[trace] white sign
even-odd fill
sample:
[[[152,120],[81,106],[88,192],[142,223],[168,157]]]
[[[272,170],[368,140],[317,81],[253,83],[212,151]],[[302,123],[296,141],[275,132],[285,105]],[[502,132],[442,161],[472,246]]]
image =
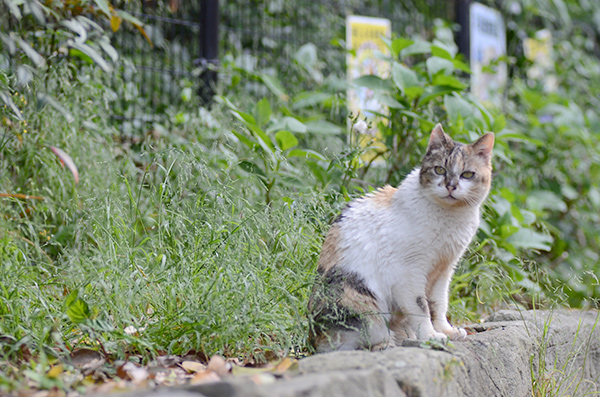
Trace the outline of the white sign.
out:
[[[470,60],[472,73],[471,86],[473,94],[481,100],[499,104],[507,79],[507,67],[504,61],[495,62],[501,57],[506,55],[506,34],[504,21],[500,12],[479,3],[471,3],[469,11]]]

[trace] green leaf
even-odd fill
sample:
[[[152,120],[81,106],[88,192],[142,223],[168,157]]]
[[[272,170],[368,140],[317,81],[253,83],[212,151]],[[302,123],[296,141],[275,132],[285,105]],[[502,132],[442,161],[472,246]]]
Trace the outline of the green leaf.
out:
[[[106,54],[110,57],[113,62],[117,62],[119,58],[119,56],[117,50],[111,45],[109,40],[106,36],[102,36],[97,42],[98,44]]]
[[[566,204],[561,197],[554,193],[550,191],[540,190],[535,190],[530,192],[529,192],[527,197],[526,202],[528,208],[534,211],[553,210],[553,211],[566,212],[568,208]]]
[[[254,117],[248,113],[243,112],[239,110],[233,110],[232,108],[231,112],[238,120],[242,121],[245,125],[249,126],[252,125],[256,127],[257,123]]]
[[[272,112],[270,104],[266,97],[257,103],[255,111],[256,119],[259,126],[262,126],[267,123],[270,119]]]
[[[438,97],[456,92],[456,88],[445,86],[439,86],[430,86],[426,88],[419,99],[418,105],[420,106],[425,104]]]
[[[333,94],[318,92],[303,92],[294,98],[293,101],[292,109],[296,110],[314,106],[321,104],[332,99],[333,98]]]
[[[81,22],[74,19],[70,20],[63,20],[59,23],[64,26],[78,35],[78,37],[74,40],[78,43],[85,43],[87,40],[87,33],[86,29]]]
[[[22,13],[21,15],[20,9],[16,1],[12,0],[5,0],[4,3],[8,8],[10,12],[15,18],[19,20],[22,18]]]
[[[521,228],[510,236],[507,240],[507,242],[518,248],[531,249],[536,249],[546,251],[550,251],[552,247],[551,244],[553,242],[553,238],[549,235],[543,234],[528,228]]]
[[[247,137],[246,136],[235,131],[232,131],[233,134],[243,143],[249,148],[254,150],[258,145],[258,143],[253,142]]]
[[[276,77],[269,75],[263,73],[258,75],[266,86],[271,92],[282,100],[286,101],[290,98],[285,92],[282,84]]]
[[[281,130],[287,130],[296,133],[306,133],[307,129],[306,125],[295,118],[287,116],[278,120],[271,124],[268,130],[269,132],[273,132]]]
[[[88,45],[84,43],[74,43],[71,47],[75,49],[86,55],[104,71],[109,74],[112,70],[112,68],[102,56],[94,49]]]
[[[94,0],[94,1],[98,7],[106,16],[110,18],[111,16],[111,14],[109,4],[106,0]]]
[[[34,0],[28,0],[27,5],[32,14],[36,20],[40,25],[45,25],[46,23],[46,18],[41,6],[38,1]],[[10,0],[7,1],[10,2]]]
[[[413,42],[415,41],[403,38],[397,38],[392,41],[391,46],[392,51],[398,56],[404,48],[406,48],[415,43]]]
[[[457,59],[455,59],[452,61],[455,68],[456,69],[460,70],[469,74],[473,73],[471,71],[471,70],[468,65],[461,61]]]
[[[406,89],[412,87],[416,87],[420,86],[416,73],[412,70],[401,64],[395,61],[392,66],[392,78],[394,82],[398,89],[400,89],[402,93],[406,94]]]
[[[366,75],[358,78],[353,81],[354,84],[361,87],[365,87],[370,89],[374,91],[391,91],[392,87],[389,80],[385,80],[377,76],[373,75]]]
[[[265,174],[263,170],[254,163],[246,160],[245,160],[238,162],[238,166],[248,173],[251,173],[256,175],[266,180],[267,179],[267,175]]]
[[[405,57],[409,55],[425,54],[431,52],[431,45],[429,42],[419,39],[409,46],[405,48],[401,51],[401,57]]]
[[[73,323],[78,324],[86,321],[92,319],[92,313],[87,302],[80,298],[77,298],[71,302],[67,308],[66,313]]]
[[[506,126],[506,120],[503,114],[500,115],[494,119],[494,121],[492,125],[492,131],[496,134],[502,131]]]
[[[144,23],[140,20],[131,14],[125,11],[121,10],[115,10],[116,14],[124,20],[129,22],[137,26],[144,26]]]
[[[261,147],[267,152],[271,154],[272,154],[272,151],[275,147],[272,141],[269,137],[269,136],[264,133],[264,131],[257,127],[249,126],[251,131],[255,136]]]
[[[13,37],[14,40],[27,56],[35,65],[36,67],[41,68],[45,67],[46,65],[45,59],[36,51],[24,40],[19,37]]]
[[[449,76],[454,70],[454,64],[449,60],[434,56],[427,59],[426,64],[428,73],[431,79],[432,78],[439,73],[443,73]]]
[[[14,103],[12,100],[11,96],[6,92],[2,91],[0,91],[0,98],[5,104],[7,106],[11,109],[14,115],[17,119],[21,121],[24,120],[20,110]]]
[[[434,57],[437,57],[442,58],[446,60],[452,61],[454,59],[452,55],[445,49],[441,47],[432,44],[431,48],[431,52]]]
[[[318,134],[327,135],[335,135],[339,134],[343,132],[343,128],[337,125],[322,119],[320,120],[315,120],[306,122],[305,125],[307,129],[307,132]]]
[[[473,106],[463,98],[455,94],[456,95],[446,95],[444,98],[444,102],[450,121],[454,124],[458,121],[459,117],[463,119],[473,115],[474,111]]]
[[[70,292],[65,299],[65,308],[67,308],[73,304],[78,297],[79,291],[76,289]]]
[[[281,150],[284,151],[298,145],[299,141],[290,131],[282,130],[276,133],[275,138]]]
[[[287,156],[290,157],[294,157],[311,158],[319,160],[326,161],[327,159],[321,154],[315,151],[306,149],[294,149],[289,152]]]
[[[457,90],[464,90],[467,86],[467,85],[458,80],[456,77],[449,75],[441,74],[437,74],[433,79],[433,84],[439,86],[444,86],[451,87]]]
[[[70,122],[74,121],[74,118],[70,112],[52,97],[44,93],[38,93],[37,98],[39,102],[38,107],[40,108],[47,105],[53,108],[65,117],[66,121],[70,123]]]
[[[1,39],[5,46],[5,50],[8,50],[8,53],[12,55],[13,54],[15,53],[17,49],[14,37],[10,37],[15,36],[13,32],[11,35],[12,36],[8,36],[0,32],[0,41]]]
[[[406,95],[409,99],[413,99],[422,95],[424,91],[424,87],[409,87],[405,89],[405,93]]]
[[[382,93],[376,93],[375,95],[375,99],[380,103],[390,108],[397,109],[403,109],[407,107],[401,103],[394,98],[389,95]]]

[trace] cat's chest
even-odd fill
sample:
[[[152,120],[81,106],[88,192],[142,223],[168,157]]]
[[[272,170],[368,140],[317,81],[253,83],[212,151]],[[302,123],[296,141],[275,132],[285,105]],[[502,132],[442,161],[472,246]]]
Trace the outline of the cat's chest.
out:
[[[396,215],[397,223],[389,225],[387,233],[381,239],[387,239],[391,250],[390,254],[394,257],[399,258],[405,257],[406,261],[410,261],[411,259],[429,262],[453,262],[464,252],[477,230],[479,222],[478,213],[446,213],[442,212],[422,215],[406,212]]]

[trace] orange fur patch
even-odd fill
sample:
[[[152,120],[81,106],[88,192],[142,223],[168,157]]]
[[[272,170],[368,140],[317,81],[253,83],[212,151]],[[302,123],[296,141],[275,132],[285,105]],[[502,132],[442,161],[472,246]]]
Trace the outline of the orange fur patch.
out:
[[[452,261],[450,257],[441,257],[431,270],[427,276],[426,290],[426,295],[429,296],[434,286],[443,275],[449,270],[452,265]]]
[[[341,258],[340,251],[341,233],[340,226],[336,224],[333,224],[330,229],[326,238],[323,245],[320,257],[318,263],[318,270],[322,273],[326,272],[337,264]]]
[[[375,204],[380,207],[390,207],[392,204],[394,195],[397,189],[389,185],[387,185],[378,189],[371,197]]]
[[[348,286],[344,286],[342,295],[340,301],[342,305],[348,308],[354,309],[358,313],[364,313],[367,315],[374,314],[378,312],[378,307],[376,301],[373,297],[361,294],[353,288]]]

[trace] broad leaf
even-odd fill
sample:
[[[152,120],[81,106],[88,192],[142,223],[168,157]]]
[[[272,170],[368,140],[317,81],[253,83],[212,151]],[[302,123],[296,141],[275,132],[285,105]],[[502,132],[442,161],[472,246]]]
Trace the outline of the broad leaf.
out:
[[[428,75],[432,78],[439,73],[443,73],[449,76],[454,70],[454,66],[452,61],[435,56],[434,56],[427,59],[426,63]]]
[[[289,96],[285,92],[282,84],[276,77],[262,73],[259,76],[263,82],[271,92],[277,96],[282,100],[285,101],[289,100]]]
[[[272,113],[271,107],[269,101],[265,98],[257,103],[255,111],[256,120],[259,126],[263,126],[265,124],[269,121]]]
[[[532,249],[536,249],[546,251],[550,251],[552,247],[551,244],[553,242],[553,238],[551,236],[543,234],[528,228],[521,228],[510,236],[507,241],[515,247],[519,248]]]
[[[104,71],[108,73],[112,71],[112,67],[108,63],[97,51],[88,45],[84,43],[74,43],[71,47],[75,49],[86,55]],[[78,53],[72,53],[75,55]]]
[[[290,131],[282,130],[276,133],[275,138],[281,150],[284,151],[298,145],[299,141]]]
[[[332,99],[333,98],[333,94],[317,92],[306,92],[300,94],[293,99],[292,109],[296,110],[314,106],[321,104]]]
[[[402,93],[406,94],[406,89],[410,87],[415,87],[420,86],[416,73],[412,70],[401,64],[395,61],[392,66],[392,78],[394,82],[398,89],[400,89]]]
[[[36,51],[24,40],[19,37],[14,37],[14,39],[17,44],[24,52],[30,60],[34,63],[36,67],[41,68],[46,66],[45,59]]]
[[[325,120],[312,120],[314,121],[309,121],[305,123],[306,129],[307,127],[307,132],[318,134],[329,135],[334,135],[342,133],[343,129],[339,126]]]
[[[240,161],[238,165],[245,171],[256,175],[266,180],[268,178],[267,177],[263,170],[254,163],[246,160],[242,160],[244,161]]]
[[[385,80],[377,76],[373,75],[366,75],[358,78],[353,81],[354,84],[361,87],[365,87],[370,89],[374,91],[391,91],[392,87],[389,80]]]
[[[306,149],[293,149],[295,150],[291,150],[288,154],[288,157],[294,157],[311,158],[319,160],[326,161],[327,159],[321,154],[315,151]]]
[[[403,38],[398,38],[393,40],[391,44],[392,50],[396,55],[396,56],[400,54],[403,49],[408,47],[413,44],[414,44],[414,41],[412,40],[407,39]]]

